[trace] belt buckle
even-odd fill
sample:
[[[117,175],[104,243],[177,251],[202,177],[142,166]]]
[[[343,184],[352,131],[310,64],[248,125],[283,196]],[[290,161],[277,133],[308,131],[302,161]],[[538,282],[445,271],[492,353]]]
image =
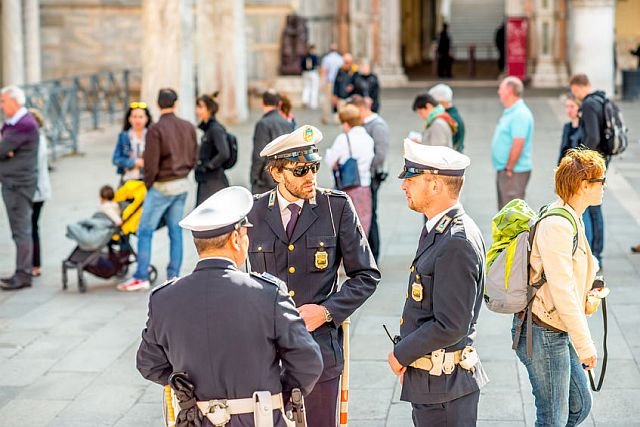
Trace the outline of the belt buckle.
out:
[[[228,407],[226,398],[225,400],[210,400],[208,403],[209,407],[206,415],[208,420],[216,427],[220,427],[226,425],[230,420],[230,415],[228,411],[227,412]]]

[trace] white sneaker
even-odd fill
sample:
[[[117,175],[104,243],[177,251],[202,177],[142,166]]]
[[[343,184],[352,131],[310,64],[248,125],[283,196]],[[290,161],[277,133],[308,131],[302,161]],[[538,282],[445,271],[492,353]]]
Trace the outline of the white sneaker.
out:
[[[149,290],[151,287],[149,280],[143,280],[131,278],[127,281],[117,285],[117,290],[122,291],[128,292],[144,290]]]

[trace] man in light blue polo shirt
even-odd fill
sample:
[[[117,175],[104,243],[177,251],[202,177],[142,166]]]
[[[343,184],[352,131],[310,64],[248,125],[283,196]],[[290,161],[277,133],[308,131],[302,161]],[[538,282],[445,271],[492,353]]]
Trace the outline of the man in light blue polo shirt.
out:
[[[510,201],[517,198],[524,199],[526,187],[530,177],[532,166],[532,153],[534,122],[533,115],[522,99],[523,83],[516,77],[508,76],[500,84],[498,91],[499,98],[505,109],[496,127],[492,142],[492,159],[493,165],[497,172],[498,209],[500,209]]]

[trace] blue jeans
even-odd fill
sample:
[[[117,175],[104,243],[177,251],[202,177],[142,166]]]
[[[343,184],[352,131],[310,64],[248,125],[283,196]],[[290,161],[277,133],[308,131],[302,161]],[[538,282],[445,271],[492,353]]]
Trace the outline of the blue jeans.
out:
[[[576,426],[585,420],[589,414],[592,403],[591,395],[586,375],[575,351],[566,332],[557,332],[532,324],[532,358],[528,359],[526,345],[526,324],[525,324],[517,346],[516,353],[521,362],[525,365],[532,387],[536,408],[536,419],[535,426]],[[512,330],[512,339],[518,319],[515,315]]]
[[[593,254],[598,260],[600,263],[604,244],[604,223],[601,205],[589,206],[585,211],[583,215],[583,221],[584,223],[586,236]]]
[[[147,193],[143,205],[143,209],[137,234],[138,240],[137,269],[133,276],[133,279],[148,280],[151,252],[152,235],[163,218],[167,226],[170,240],[170,257],[167,269],[167,278],[178,277],[183,257],[182,238],[182,230],[178,223],[182,220],[187,192],[174,196],[168,196],[161,193],[154,188],[150,188]]]

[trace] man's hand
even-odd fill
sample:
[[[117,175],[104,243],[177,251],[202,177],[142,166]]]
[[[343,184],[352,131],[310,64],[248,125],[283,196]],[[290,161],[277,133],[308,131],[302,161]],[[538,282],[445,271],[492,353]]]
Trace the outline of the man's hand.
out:
[[[144,159],[142,158],[136,158],[135,160],[134,167],[136,168],[140,168],[144,167]]]
[[[593,369],[596,367],[597,363],[597,357],[598,356],[594,355],[588,358],[582,359],[580,361],[584,369],[588,371]]]
[[[306,327],[309,332],[312,332],[325,323],[325,309],[322,305],[312,304],[306,304],[297,308],[301,316],[305,323]]]
[[[401,376],[401,380],[402,382],[402,377],[404,373],[405,373],[407,368],[404,366],[400,364],[400,363],[395,356],[393,352],[388,353],[388,362],[394,374],[398,376]]]

